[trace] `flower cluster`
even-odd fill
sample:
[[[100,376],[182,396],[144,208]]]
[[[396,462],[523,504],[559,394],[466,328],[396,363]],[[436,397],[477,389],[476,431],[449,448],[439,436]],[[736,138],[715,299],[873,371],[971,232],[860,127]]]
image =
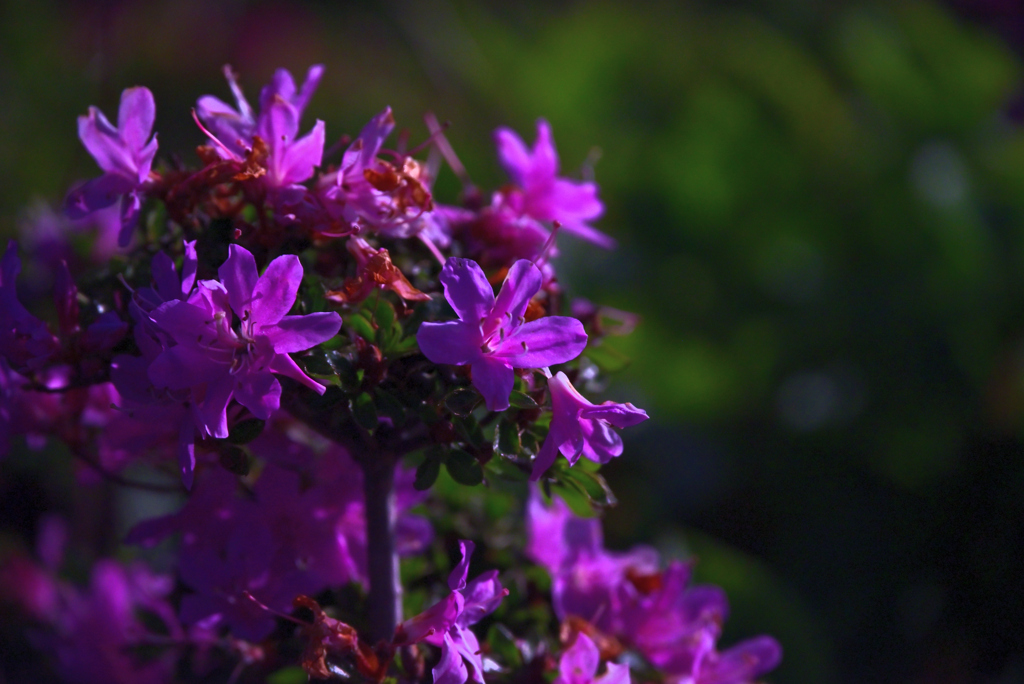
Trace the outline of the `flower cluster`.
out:
[[[647,413],[629,403],[590,401],[576,387],[605,373],[597,351],[607,335],[628,333],[636,317],[579,301],[565,308],[555,260],[563,235],[611,249],[616,241],[591,225],[605,210],[593,182],[562,177],[549,123],[539,120],[532,148],[508,128],[496,131],[497,155],[511,182],[484,200],[431,115],[428,139],[418,148],[386,147],[397,123],[387,107],[343,148],[325,150],[326,123],[301,124],[324,70],[314,65],[301,85],[280,69],[251,105],[229,66],[225,71],[234,104],[207,94],[195,104],[198,166],[158,159],[155,98],[142,86],[123,92],[116,127],[95,107],[79,120],[79,137],[104,174],[73,187],[63,204],[69,221],[112,225],[121,250],[94,250],[91,265],[69,257],[67,222],[7,249],[0,263],[0,450],[38,449],[57,439],[74,458],[80,487],[105,482],[183,498],[177,511],[137,521],[125,540],[129,556],[162,548],[172,575],[156,576],[141,563],[96,562],[88,590],[59,578],[59,552],[18,553],[0,560],[0,596],[32,621],[31,643],[56,650],[53,673],[70,682],[193,682],[223,670],[233,682],[251,668],[253,680],[291,666],[318,678],[345,676],[379,684],[388,677],[439,684],[548,678],[562,684],[619,684],[648,679],[675,683],[744,684],[773,668],[780,647],[767,636],[717,650],[727,604],[720,589],[689,586],[689,564],[663,564],[651,548],[616,554],[602,548],[599,519],[574,517],[561,498],[597,511],[615,501],[598,468],[625,451],[619,430],[647,421]],[[54,326],[39,316],[38,292],[17,290],[22,257],[54,266]],[[530,497],[525,519],[509,520],[509,506],[462,512],[463,489],[480,486]],[[488,524],[527,531],[526,557],[552,574],[550,598],[519,575],[512,535],[488,535]],[[436,201],[432,185],[443,161],[465,182],[461,206]],[[527,596],[542,607],[538,621],[515,609]],[[485,566],[469,581],[471,562]]]

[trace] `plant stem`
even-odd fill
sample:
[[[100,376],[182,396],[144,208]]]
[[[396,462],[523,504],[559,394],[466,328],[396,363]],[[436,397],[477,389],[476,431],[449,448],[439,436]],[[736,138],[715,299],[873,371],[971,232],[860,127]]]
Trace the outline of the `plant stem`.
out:
[[[395,545],[395,529],[397,516],[394,487],[396,457],[387,453],[378,453],[372,457],[361,460],[364,477],[365,510],[367,530],[367,565],[369,584],[369,635],[370,644],[382,640],[390,641],[402,617],[402,602],[397,551]]]

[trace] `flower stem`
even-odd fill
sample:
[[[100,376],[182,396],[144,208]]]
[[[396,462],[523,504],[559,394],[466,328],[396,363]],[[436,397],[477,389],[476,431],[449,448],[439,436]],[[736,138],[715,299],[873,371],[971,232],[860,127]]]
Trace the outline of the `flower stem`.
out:
[[[402,601],[398,558],[395,542],[396,510],[394,480],[396,459],[391,454],[379,453],[377,458],[362,459],[364,478],[365,512],[366,517],[369,594],[368,599],[369,641],[373,643],[383,640],[390,641],[402,617]]]

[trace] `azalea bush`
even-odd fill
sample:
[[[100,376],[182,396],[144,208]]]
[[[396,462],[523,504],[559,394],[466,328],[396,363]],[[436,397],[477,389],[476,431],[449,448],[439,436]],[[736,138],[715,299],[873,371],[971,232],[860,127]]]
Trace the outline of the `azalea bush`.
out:
[[[323,120],[306,129],[300,123],[324,70],[315,65],[300,86],[282,69],[250,105],[230,67],[225,72],[235,103],[204,95],[194,108],[196,153],[159,154],[154,97],[144,86],[124,90],[115,124],[95,107],[79,119],[79,137],[103,173],[70,190],[48,237],[26,251],[11,241],[0,265],[0,449],[61,443],[75,463],[78,486],[170,491],[181,496],[179,509],[134,524],[118,555],[78,569],[65,556],[69,522],[53,515],[38,521],[37,548],[8,553],[0,562],[0,597],[26,627],[21,636],[39,655],[30,664],[39,678],[73,682],[353,681],[496,682],[739,684],[756,680],[779,664],[781,647],[766,635],[723,647],[718,642],[729,606],[720,588],[691,584],[692,562],[666,561],[650,546],[612,552],[603,545],[600,514],[616,501],[599,468],[624,452],[619,431],[647,420],[647,413],[629,403],[596,400],[610,365],[601,340],[631,331],[637,317],[569,296],[557,280],[558,242],[577,239],[611,250],[616,242],[591,224],[605,211],[594,182],[561,176],[551,128],[539,120],[532,145],[507,128],[495,131],[496,152],[510,183],[490,194],[476,187],[435,117],[426,115],[428,137],[412,146],[386,108],[354,138],[330,143]],[[51,298],[16,291],[22,260],[53,272]],[[434,182],[445,166],[462,182],[462,192],[447,205],[434,197]],[[147,551],[159,547],[174,560],[165,572],[146,565]],[[90,230],[95,241],[86,258],[74,246]]]

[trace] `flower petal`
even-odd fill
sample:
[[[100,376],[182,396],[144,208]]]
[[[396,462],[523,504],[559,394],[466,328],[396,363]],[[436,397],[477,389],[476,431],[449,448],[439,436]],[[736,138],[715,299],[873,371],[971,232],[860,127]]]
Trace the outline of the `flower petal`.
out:
[[[465,588],[468,574],[468,568],[470,559],[475,549],[475,543],[469,540],[460,540],[459,543],[461,556],[461,560],[451,572],[448,579],[449,588],[453,591],[457,591]]]
[[[264,327],[260,330],[261,334],[266,335],[273,346],[275,353],[282,354],[304,351],[335,336],[340,329],[342,321],[339,315],[334,312],[322,312],[304,315],[286,316],[276,324]]]
[[[251,310],[254,325],[258,326],[278,323],[293,306],[303,275],[303,269],[298,257],[294,255],[283,255],[271,262],[253,288]]]
[[[573,317],[549,316],[522,325],[497,346],[489,356],[502,360],[515,368],[539,368],[567,362],[577,357],[586,348],[587,336],[581,322]]]
[[[267,420],[273,412],[279,408],[282,389],[280,383],[270,372],[265,373],[250,373],[241,384],[236,384],[234,391],[234,398],[237,402],[251,411],[256,418]]]
[[[515,262],[509,271],[497,297],[489,320],[500,319],[500,324],[505,323],[517,326],[523,317],[531,299],[540,289],[543,283],[543,276],[539,268],[530,261],[524,259]]]
[[[444,287],[446,298],[461,320],[467,323],[478,324],[494,307],[495,300],[492,288],[481,268],[475,261],[450,256],[441,272],[440,279]]]
[[[245,319],[245,311],[250,308],[252,296],[259,277],[254,257],[249,251],[233,243],[229,248],[229,255],[227,259],[220,267],[218,271],[219,278],[227,291],[231,308],[238,317]]]
[[[431,361],[436,364],[463,365],[477,361],[482,355],[480,348],[482,341],[478,325],[454,320],[441,323],[423,323],[417,333],[417,339],[421,352]]]
[[[289,377],[297,381],[321,395],[326,391],[326,387],[317,382],[305,374],[298,366],[291,357],[286,354],[275,354],[268,367],[271,372]]]
[[[509,406],[509,396],[514,385],[514,374],[511,367],[505,361],[487,356],[482,356],[471,365],[472,383],[484,397],[486,406],[489,411],[505,411]]]
[[[321,164],[325,140],[325,123],[321,120],[317,120],[312,130],[305,136],[297,140],[283,150],[283,157],[277,165],[279,176],[278,181],[281,186],[285,186],[300,183],[312,177],[316,168]]]
[[[115,173],[105,173],[104,175],[81,184],[69,192],[65,200],[64,208],[68,217],[75,220],[83,218],[95,211],[111,206],[124,194],[131,191],[133,185],[131,181],[123,176]]]
[[[206,394],[201,403],[194,405],[194,414],[199,421],[199,426],[202,432],[212,437],[223,439],[227,437],[229,433],[227,423],[226,409],[233,395],[235,383],[234,379],[228,374],[224,374],[219,377],[215,377],[208,382],[206,388]]]
[[[579,632],[572,646],[563,653],[559,662],[559,670],[563,684],[589,684],[596,673],[600,660],[598,648],[586,634]]]
[[[158,388],[166,387],[173,390],[189,389],[223,377],[228,377],[228,365],[216,362],[200,349],[184,345],[177,345],[162,352],[149,366],[147,373],[154,386]]]
[[[150,89],[143,87],[126,88],[122,93],[120,103],[118,117],[118,132],[130,151],[141,152],[146,145],[146,141],[152,130],[155,119],[155,102]]]
[[[467,668],[462,656],[449,633],[445,633],[440,660],[432,670],[434,684],[465,684],[469,676]]]

